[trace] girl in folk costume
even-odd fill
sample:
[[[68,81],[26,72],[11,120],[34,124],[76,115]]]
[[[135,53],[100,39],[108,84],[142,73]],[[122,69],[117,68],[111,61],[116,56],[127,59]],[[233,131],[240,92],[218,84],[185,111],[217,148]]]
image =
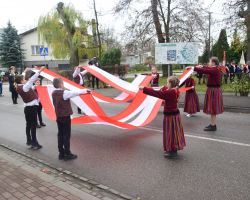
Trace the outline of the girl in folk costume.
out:
[[[76,67],[74,72],[73,74],[73,78],[74,82],[80,85],[80,86],[84,86],[84,80],[83,76],[87,73],[87,70],[81,71],[81,67],[77,66],[79,67]],[[78,109],[78,114],[81,114],[81,110],[78,106],[77,111]]]
[[[179,92],[178,88],[179,82],[178,78],[174,76],[170,76],[167,81],[167,85],[163,87],[158,91],[155,91],[154,89],[146,87],[142,87],[139,89],[143,89],[144,93],[161,99],[165,100],[164,110],[163,129],[163,140],[164,152],[165,150],[164,156],[169,158],[178,156],[177,155],[177,150],[182,150],[186,144],[182,125],[181,120],[180,113],[178,108]]]
[[[224,112],[223,100],[221,88],[221,72],[219,68],[218,69],[219,61],[217,57],[212,57],[210,60],[209,66],[207,67],[199,68],[201,67],[195,67],[194,70],[195,71],[199,73],[208,74],[207,89],[204,102],[204,107],[203,112],[207,114],[211,115],[211,117],[210,124],[206,127],[205,127],[204,131],[215,131],[217,130],[216,121],[216,116]]]
[[[151,72],[152,78],[153,78],[151,82],[151,87],[159,87],[159,73],[157,72],[157,68],[154,66],[153,65]]]
[[[188,113],[187,114],[187,117],[191,117],[193,113],[194,114],[198,112],[200,112],[199,101],[198,96],[195,89],[195,80],[190,76],[185,82],[185,87],[192,87],[192,89],[191,89],[186,92],[184,104],[184,112]]]

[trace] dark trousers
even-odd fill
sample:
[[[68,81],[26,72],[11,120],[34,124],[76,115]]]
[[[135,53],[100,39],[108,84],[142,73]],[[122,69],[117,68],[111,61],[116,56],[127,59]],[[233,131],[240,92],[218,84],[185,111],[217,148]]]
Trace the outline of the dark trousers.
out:
[[[43,123],[42,116],[42,105],[39,101],[39,105],[37,107],[37,114],[39,123],[42,124]]]
[[[95,86],[95,82],[96,84],[97,89],[99,89],[99,79],[92,75],[92,87],[94,90]]]
[[[0,82],[0,96],[2,93],[2,82]]]
[[[18,94],[16,90],[14,88],[11,92],[11,96],[12,98],[13,104],[17,103]]]
[[[58,149],[60,154],[63,155],[69,154],[71,153],[70,149],[70,145],[71,129],[71,120],[70,116],[65,116],[67,117],[59,117],[57,118],[58,134]]]
[[[31,143],[34,147],[35,146],[38,144],[36,134],[37,116],[37,106],[27,106],[24,108],[24,112],[26,121],[26,129],[27,143]]]

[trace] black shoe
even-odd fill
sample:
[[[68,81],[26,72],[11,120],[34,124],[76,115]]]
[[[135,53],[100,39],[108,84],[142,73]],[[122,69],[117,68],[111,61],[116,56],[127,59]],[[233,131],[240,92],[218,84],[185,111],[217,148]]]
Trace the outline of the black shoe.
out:
[[[58,158],[59,160],[63,160],[64,159],[64,155],[63,154],[59,154]]]
[[[46,126],[46,124],[42,122],[41,124],[40,122],[40,126]]]
[[[212,125],[210,123],[209,125],[204,128],[210,128]]]
[[[32,143],[30,142],[26,142],[26,145],[29,147],[31,147]]]
[[[16,102],[12,103],[15,104],[19,104]]]
[[[40,128],[42,127],[38,124],[37,123],[36,128]]]
[[[72,160],[77,158],[77,155],[71,153],[69,154],[64,155],[64,159],[65,161],[70,160]]]
[[[211,125],[209,126],[204,128],[204,131],[216,131],[217,130],[217,126],[215,125]]]
[[[168,151],[170,152],[165,152],[164,155],[164,157],[169,158],[174,158],[178,156],[177,151]]]
[[[37,145],[32,145],[31,149],[36,150],[38,150],[42,148],[43,147],[39,144],[35,144]]]

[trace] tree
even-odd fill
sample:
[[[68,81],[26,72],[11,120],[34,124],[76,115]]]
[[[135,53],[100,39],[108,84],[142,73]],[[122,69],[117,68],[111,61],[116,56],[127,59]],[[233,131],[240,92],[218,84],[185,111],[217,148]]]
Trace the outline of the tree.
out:
[[[98,55],[101,59],[102,55],[102,46],[100,34],[99,27],[98,15],[97,14],[96,4],[95,0],[93,0],[93,4],[95,16],[96,28],[97,37],[98,41],[98,46],[97,44],[98,48]],[[96,39],[95,40],[96,42]]]
[[[7,27],[3,29],[3,31],[0,43],[0,56],[1,62],[4,67],[8,67],[14,65],[12,66],[21,67],[22,69],[23,65],[22,62],[24,57],[23,54],[24,49],[21,49],[21,43],[20,38],[18,34],[16,29],[12,25],[10,22],[8,22]]]
[[[241,57],[242,51],[243,51],[247,48],[244,46],[244,42],[242,42],[238,33],[236,29],[233,35],[233,38],[231,42],[231,53],[230,58],[231,60],[235,60],[236,63],[239,63]]]
[[[218,41],[213,45],[212,49],[213,55],[214,55],[219,58],[220,61],[224,60],[223,59],[224,51],[229,52],[230,49],[229,46],[227,39],[227,34],[225,29],[222,29],[220,33]]]
[[[209,61],[209,46],[208,41],[206,41],[204,50],[202,55],[199,59],[199,62],[203,64],[206,63],[210,62]]]
[[[78,12],[70,5],[66,6],[61,2],[57,4],[57,9],[44,16],[40,17],[38,25],[38,30],[40,39],[48,44],[53,50],[52,54],[57,58],[62,58],[69,57],[70,61],[70,66],[73,67],[79,65],[79,49],[88,47],[89,36],[87,32],[87,22],[83,19],[82,15]]]
[[[205,11],[202,7],[202,2],[199,0],[168,0],[164,1],[160,0],[148,0],[143,2],[144,8],[140,1],[130,0],[120,0],[115,9],[115,13],[125,12],[129,14],[129,24],[126,28],[126,32],[130,32],[131,39],[128,43],[132,43],[143,35],[145,41],[154,41],[156,38],[159,43],[171,42],[190,41],[203,41],[207,34],[206,22],[204,17],[205,15]],[[167,75],[166,71],[167,67],[163,65],[163,75]],[[135,8],[139,8],[136,11]]]
[[[224,5],[224,7],[229,16],[228,17],[226,20],[228,23],[230,28],[231,27],[236,28],[240,30],[241,28],[246,34],[247,54],[247,60],[250,61],[250,0],[228,0]],[[243,21],[241,20],[244,19]]]

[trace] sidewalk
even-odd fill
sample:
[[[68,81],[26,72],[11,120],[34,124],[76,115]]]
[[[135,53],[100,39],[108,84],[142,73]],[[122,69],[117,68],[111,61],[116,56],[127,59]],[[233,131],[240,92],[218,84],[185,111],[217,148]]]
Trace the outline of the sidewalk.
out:
[[[96,188],[94,185],[88,184],[86,179],[77,176],[68,171],[64,171],[61,169],[54,169],[47,166],[43,161],[39,162],[26,156],[21,154],[1,145],[0,148],[0,200],[82,200],[115,200],[132,199],[124,195],[124,199],[114,190],[108,189],[113,192],[106,192],[106,186],[100,185]]]

